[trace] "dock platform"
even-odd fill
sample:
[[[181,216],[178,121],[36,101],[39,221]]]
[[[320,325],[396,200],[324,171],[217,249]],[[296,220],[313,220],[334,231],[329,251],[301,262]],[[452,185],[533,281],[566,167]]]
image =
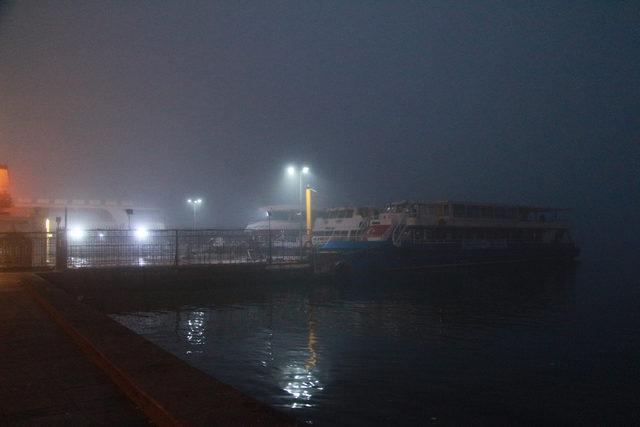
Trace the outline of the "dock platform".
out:
[[[0,425],[150,425],[298,425],[294,420],[192,367],[101,313],[80,302],[74,297],[32,273],[0,273],[0,392]]]
[[[31,296],[22,281],[28,274],[16,273],[1,273],[0,281],[0,425],[149,425],[146,416],[132,404],[109,380],[100,369],[90,362]]]

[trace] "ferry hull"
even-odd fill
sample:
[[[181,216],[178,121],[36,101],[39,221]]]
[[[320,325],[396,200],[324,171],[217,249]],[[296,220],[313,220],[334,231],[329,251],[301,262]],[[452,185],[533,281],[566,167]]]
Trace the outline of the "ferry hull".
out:
[[[500,245],[490,244],[483,245],[479,244],[467,245],[460,243],[437,243],[414,245],[406,245],[398,248],[389,242],[369,242],[376,244],[363,245],[364,242],[343,242],[337,259],[342,268],[377,270],[398,270],[453,266],[491,264],[551,260],[560,262],[574,260],[579,254],[579,250],[574,244],[558,243],[513,243]],[[347,243],[354,243],[349,249]],[[338,249],[334,246],[333,250]]]

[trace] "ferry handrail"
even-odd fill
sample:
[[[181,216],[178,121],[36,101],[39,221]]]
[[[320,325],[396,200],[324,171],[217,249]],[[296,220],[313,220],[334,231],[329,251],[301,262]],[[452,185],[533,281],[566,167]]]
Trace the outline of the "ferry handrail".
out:
[[[392,240],[392,243],[397,247],[401,246],[402,235],[407,225],[406,220],[406,216],[403,215],[398,223],[393,227],[393,231],[391,236]]]

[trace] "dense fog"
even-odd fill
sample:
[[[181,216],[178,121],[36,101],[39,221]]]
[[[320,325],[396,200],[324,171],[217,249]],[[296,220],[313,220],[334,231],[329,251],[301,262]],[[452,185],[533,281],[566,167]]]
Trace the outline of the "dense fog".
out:
[[[168,225],[188,225],[191,220],[187,197],[202,197],[200,221],[205,226],[243,226],[260,205],[298,202],[298,180],[288,178],[284,169],[290,164],[310,166],[309,183],[316,188],[320,205],[376,205],[398,199],[444,199],[552,205],[572,208],[578,239],[589,240],[594,235],[631,242],[640,234],[637,221],[640,172],[640,43],[638,2],[471,2],[465,5],[455,2],[200,2],[22,1],[0,5],[0,162],[9,164],[15,196],[129,200],[164,209]]]

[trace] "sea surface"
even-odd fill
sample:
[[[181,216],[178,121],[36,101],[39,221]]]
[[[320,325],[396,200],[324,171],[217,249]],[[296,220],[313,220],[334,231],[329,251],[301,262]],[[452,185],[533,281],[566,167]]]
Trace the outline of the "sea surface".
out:
[[[387,425],[532,423],[537,424],[637,424],[640,418],[640,286],[636,266],[622,262],[583,261],[571,266],[528,265],[473,269],[449,269],[417,273],[361,274],[348,280],[321,280],[205,286],[200,289],[181,289],[109,295],[108,312],[114,319],[201,370],[306,423],[317,425]]]

